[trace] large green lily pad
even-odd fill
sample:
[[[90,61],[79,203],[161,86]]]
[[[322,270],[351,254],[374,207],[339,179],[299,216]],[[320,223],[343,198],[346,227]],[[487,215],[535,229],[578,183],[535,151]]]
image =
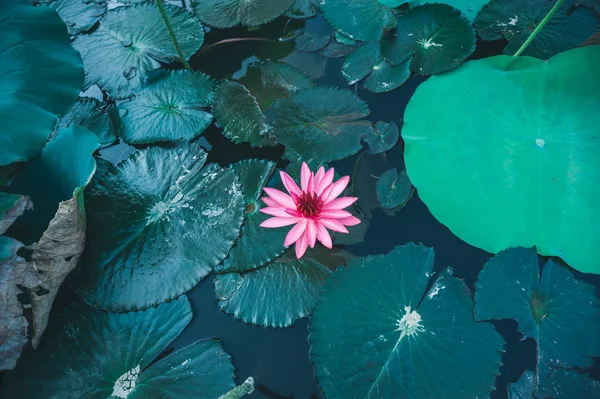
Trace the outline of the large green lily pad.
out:
[[[484,5],[490,2],[490,0],[409,0],[408,2],[412,8],[414,7],[430,3],[441,3],[446,4],[460,10],[463,15],[471,22],[473,22]]]
[[[540,0],[521,1],[517,0],[493,0],[482,9],[474,23],[477,33],[485,40],[494,40],[505,39],[510,41],[503,51],[509,55],[514,55],[554,5],[556,1]],[[600,29],[600,15],[587,7],[572,7],[573,1],[565,1],[564,3],[527,47],[523,54],[543,59],[547,59],[562,52],[575,48]]]
[[[385,32],[392,29],[396,26],[396,17],[392,11],[391,7],[387,6],[376,0],[319,0],[319,6],[324,17],[334,29],[355,40],[370,41],[379,41]]]
[[[88,235],[82,265],[72,282],[73,286],[85,300],[96,306],[113,310],[126,310],[146,308],[171,299],[192,288],[225,258],[238,234],[243,217],[243,198],[238,178],[232,170],[222,169],[214,163],[204,166],[207,155],[198,144],[184,144],[172,149],[153,147],[139,151],[101,175],[97,174],[85,192],[88,227]]]
[[[73,35],[88,31],[94,27],[107,10],[107,6],[105,0],[41,0],[40,2],[55,9],[63,21],[67,24],[70,34]]]
[[[93,132],[98,138],[102,148],[111,145],[117,140],[116,136],[120,128],[120,119],[115,106],[103,103],[93,98],[85,97],[80,97],[77,101],[60,120],[55,131],[56,134],[62,128],[67,128],[73,125],[84,127]]]
[[[185,295],[177,300],[143,311],[124,313],[110,313],[99,311],[83,305],[73,305],[62,311],[52,320],[39,348],[24,355],[15,371],[5,376],[1,393],[7,397],[79,399],[84,398],[96,399],[115,398],[139,399],[166,397],[174,399],[194,398],[209,399],[217,398],[233,387],[233,365],[217,340],[202,341],[155,361],[192,319],[192,309]]]
[[[408,175],[434,216],[455,234],[470,244],[494,253],[510,247],[537,247],[539,254],[560,256],[571,266],[581,271],[600,273],[598,236],[600,185],[600,141],[598,133],[600,122],[600,81],[596,78],[600,63],[600,46],[589,46],[562,53],[545,62],[534,58],[500,56],[469,62],[456,71],[431,78],[419,87],[406,109],[402,134],[405,145],[405,159]],[[456,93],[450,103],[446,98],[449,92]]]
[[[193,0],[192,5],[193,10],[203,22],[211,26],[219,28],[229,28],[241,24],[245,26],[255,26],[263,24],[272,20],[283,14],[292,7],[294,0]]]
[[[341,159],[356,153],[362,148],[361,139],[371,133],[371,122],[363,119],[371,113],[367,104],[359,98],[352,91],[333,88],[319,87],[300,91],[287,98],[277,101],[266,111],[267,122],[270,128],[269,132],[279,144],[286,145],[284,157],[291,160],[307,160],[313,159],[323,162]]]
[[[2,134],[0,134],[0,165],[6,165],[16,161],[24,161],[40,152],[44,146],[56,123],[57,116],[65,113],[77,98],[83,83],[83,71],[81,57],[71,46],[67,28],[55,11],[45,6],[35,7],[25,0],[0,1],[0,120],[2,120]]]
[[[311,331],[312,355],[320,385],[328,399],[347,398],[464,398],[487,397],[494,388],[495,379],[499,372],[504,341],[491,324],[478,323],[474,320],[472,308],[473,304],[464,284],[446,271],[442,272],[428,290],[428,283],[433,272],[434,254],[432,249],[421,245],[410,244],[393,249],[389,254],[352,259],[347,267],[335,272],[326,285],[312,317]]]
[[[594,287],[576,279],[571,271],[551,259],[546,263],[540,276],[537,254],[534,249],[517,248],[503,251],[487,262],[479,276],[476,286],[476,312],[478,320],[503,319],[511,318],[517,321],[520,330],[524,336],[533,338],[537,343],[537,386],[545,385],[548,370],[559,364],[563,367],[586,367],[592,365],[592,357],[600,355],[600,304],[594,293]]]
[[[150,3],[142,3],[126,7],[119,7],[108,12],[101,22],[100,27],[91,34],[77,36],[73,44],[83,57],[86,75],[85,87],[95,84],[110,92],[111,96],[118,99],[132,96],[144,84],[149,72],[166,63],[178,60],[178,55],[156,4]],[[203,45],[204,29],[199,20],[190,12],[180,7],[164,4],[166,12],[185,57],[189,58]]]
[[[386,36],[384,43],[384,56],[394,65],[400,65],[409,61],[411,71],[421,75],[428,75],[437,74],[448,71],[457,67],[474,52],[476,40],[475,33],[469,21],[456,9],[444,4],[426,4],[411,9],[399,19],[395,32]]]
[[[208,76],[200,72],[190,72],[182,70],[159,73],[153,77],[149,85],[142,88],[135,98],[119,105],[123,127],[122,137],[129,144],[148,144],[164,141],[185,140],[189,141],[200,135],[212,122],[213,116],[206,110],[212,104],[214,81]]]

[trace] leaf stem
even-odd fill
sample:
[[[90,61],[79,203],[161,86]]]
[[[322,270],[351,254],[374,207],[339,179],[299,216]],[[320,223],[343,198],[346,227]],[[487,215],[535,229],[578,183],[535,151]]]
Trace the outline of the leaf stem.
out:
[[[179,56],[179,58],[186,70],[190,71],[192,70],[190,65],[186,59],[180,46],[178,42],[171,24],[167,15],[164,7],[163,0],[155,0],[166,27],[171,38],[175,48]]]
[[[241,385],[234,388],[230,391],[224,395],[223,395],[218,399],[239,399],[246,395],[250,394],[255,391],[254,385],[255,383],[253,377],[248,377],[245,382]]]
[[[557,0],[554,5],[543,19],[523,44],[514,55],[515,58],[521,55],[537,35],[541,30],[558,10],[564,2],[564,0]]]
[[[253,37],[249,37],[247,38],[233,38],[222,40],[207,46],[204,46],[201,50],[201,52],[205,52],[210,50],[214,47],[221,44],[240,42],[247,41],[256,41],[271,42],[275,42],[279,43],[279,41],[271,39],[265,38]]]

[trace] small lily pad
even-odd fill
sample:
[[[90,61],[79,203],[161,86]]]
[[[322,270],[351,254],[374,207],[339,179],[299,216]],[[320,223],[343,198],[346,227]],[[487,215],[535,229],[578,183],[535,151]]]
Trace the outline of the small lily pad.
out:
[[[69,127],[75,125],[86,128],[96,134],[101,144],[101,148],[111,145],[117,140],[116,136],[120,128],[120,121],[118,113],[114,106],[105,104],[93,98],[85,97],[80,97],[77,101],[59,121],[55,133],[57,134],[60,129]]]
[[[385,152],[389,150],[395,146],[399,138],[399,130],[397,124],[392,121],[388,123],[380,121],[375,124],[371,134],[364,137],[363,141],[367,143],[369,147],[369,154],[377,154]]]
[[[70,35],[76,35],[83,32],[86,32],[93,28],[107,10],[107,6],[104,0],[38,0],[43,4],[55,9],[61,18],[67,24]]]
[[[319,50],[323,48],[330,42],[331,38],[331,34],[318,34],[310,32],[305,31],[295,37],[296,51],[301,52],[314,52]]]
[[[532,32],[554,5],[556,1],[540,0],[532,0],[524,2],[519,0],[493,0],[482,9],[474,23],[477,33],[485,40],[494,40],[505,39],[510,41],[504,50],[506,54],[513,55],[529,37]],[[600,29],[600,16],[590,8],[584,6],[573,7],[570,1],[566,1],[528,46],[522,54],[542,59],[547,59],[555,55],[578,46]]]
[[[51,322],[39,348],[24,355],[16,370],[5,376],[1,393],[7,397],[81,399],[125,398],[132,399],[166,397],[177,399],[192,398],[213,399],[233,388],[233,365],[217,340],[201,341],[167,356],[160,356],[191,320],[192,310],[187,297],[183,296],[176,300],[144,311],[124,313],[111,313],[95,310],[85,305],[72,305],[59,313]]]
[[[341,58],[346,56],[353,51],[353,47],[339,43],[336,41],[331,41],[326,47],[321,50],[319,54],[325,57],[330,58]]]
[[[383,4],[376,0],[319,0],[319,6],[324,17],[334,29],[355,40],[368,41],[379,41],[385,32],[392,29],[396,26],[396,17],[389,6]]]
[[[293,6],[294,0],[194,0],[192,3],[193,10],[204,23],[217,28],[229,28],[241,24],[245,26],[257,26],[271,21],[284,13]]]
[[[85,192],[88,228],[88,237],[81,267],[70,283],[84,299],[95,306],[116,310],[130,310],[150,307],[178,296],[192,288],[225,258],[238,234],[243,217],[244,202],[239,181],[232,170],[222,169],[214,163],[204,166],[207,155],[198,144],[184,144],[172,149],[153,147],[139,151],[101,175],[97,174]]]
[[[95,84],[108,91],[113,98],[121,99],[132,96],[145,82],[150,71],[159,68],[162,64],[177,61],[179,58],[157,6],[152,3],[141,3],[126,7],[119,7],[107,12],[98,29],[87,35],[78,35],[72,44],[81,54],[84,60],[86,76],[85,88]],[[180,7],[164,4],[166,12],[186,59],[190,58],[202,45],[204,37],[204,30],[202,24],[192,13]]]
[[[317,13],[316,8],[311,2],[311,0],[295,0],[290,10],[287,11],[285,15],[291,18],[300,19],[306,19],[314,17]]]
[[[215,83],[210,77],[200,72],[190,72],[181,70],[161,73],[153,77],[149,85],[143,87],[133,99],[119,104],[123,126],[122,138],[129,144],[148,144],[165,141],[184,140],[189,141],[199,136],[212,123],[213,115],[206,111],[212,102]]]
[[[396,169],[393,168],[383,173],[377,181],[376,190],[378,201],[384,209],[392,209],[397,210],[405,205],[411,197],[413,192],[411,183],[405,171],[398,173]]]
[[[457,9],[472,23],[475,19],[480,11],[491,0],[407,0],[411,7],[415,7],[426,4],[431,3],[441,3],[446,4]]]
[[[394,34],[388,34],[384,41],[384,56],[394,65],[400,65],[410,60],[410,68],[412,72],[422,75],[438,74],[456,68],[474,52],[476,40],[475,33],[469,21],[456,9],[444,4],[427,4],[410,9],[399,20]]]
[[[353,259],[328,280],[312,317],[311,331],[312,355],[320,385],[328,399],[357,397],[364,398],[439,398],[446,397],[463,398],[488,397],[494,386],[501,362],[504,341],[491,324],[475,322],[473,315],[471,298],[464,284],[446,271],[442,272],[427,290],[433,270],[434,256],[432,249],[421,245],[411,244],[393,249],[389,254]]]
[[[367,104],[350,91],[333,88],[321,87],[303,90],[273,104],[266,112],[267,122],[270,128],[269,132],[279,144],[286,145],[284,157],[291,160],[301,159],[305,160],[316,159],[323,162],[341,159],[356,153],[362,148],[361,139],[370,133],[371,122],[362,119],[370,114],[370,110]]]

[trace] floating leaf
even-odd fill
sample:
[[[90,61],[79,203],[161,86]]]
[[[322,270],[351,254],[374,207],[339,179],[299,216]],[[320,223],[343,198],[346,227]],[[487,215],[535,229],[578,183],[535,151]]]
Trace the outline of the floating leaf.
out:
[[[472,23],[475,19],[480,11],[491,0],[408,0],[411,7],[415,7],[430,3],[441,3],[446,4],[457,9]]]
[[[353,51],[353,47],[339,43],[336,41],[331,41],[327,46],[320,51],[320,55],[329,58],[341,58],[346,56]]]
[[[75,125],[86,128],[96,134],[102,147],[112,145],[116,140],[116,135],[119,130],[120,120],[115,107],[111,105],[105,105],[96,99],[87,97],[80,97],[77,101],[60,120],[55,131],[56,135],[60,129],[69,127]]]
[[[485,40],[494,40],[505,39],[509,41],[503,52],[512,56],[522,45],[554,5],[556,1],[540,0],[532,0],[524,2],[519,0],[493,0],[482,9],[474,23],[477,33]],[[576,47],[600,29],[600,16],[588,7],[572,7],[571,1],[566,1],[553,16],[525,50],[523,54],[543,59],[547,59],[560,53]]]
[[[0,192],[0,235],[4,234],[8,228],[12,225],[17,218],[22,215],[25,211],[33,208],[33,204],[28,197],[24,196]]]
[[[410,62],[407,61],[397,66],[391,66],[387,60],[385,60],[381,52],[381,45],[377,41],[364,44],[353,51],[345,60],[342,66],[342,74],[350,86],[366,77],[365,86],[367,89],[377,93],[390,91],[399,87],[409,79],[410,75]]]
[[[600,212],[596,199],[600,197],[600,187],[596,183],[600,177],[600,138],[597,128],[600,124],[600,81],[596,78],[600,65],[600,47],[588,46],[562,53],[545,62],[527,57],[498,56],[469,62],[454,72],[434,77],[421,84],[406,108],[402,135],[404,140],[406,169],[421,198],[435,217],[455,234],[468,243],[494,253],[507,248],[536,246],[540,254],[561,257],[571,266],[583,272],[600,272],[596,259],[600,258],[597,235]],[[448,102],[447,95],[455,92],[452,102]],[[515,89],[521,94],[515,98]]]
[[[244,204],[239,182],[233,171],[211,164],[204,166],[207,155],[198,144],[185,144],[173,149],[154,147],[139,151],[101,175],[97,174],[85,192],[88,228],[88,237],[81,267],[72,284],[85,300],[98,307],[119,310],[146,308],[179,296],[194,286],[225,258],[238,234],[242,221]]]
[[[530,399],[534,398],[534,394],[536,390],[537,380],[535,373],[527,369],[523,374],[517,383],[509,384],[508,393],[508,399]]]
[[[233,388],[233,365],[217,340],[199,342],[154,362],[189,323],[192,317],[192,309],[186,297],[182,296],[177,300],[143,311],[124,313],[111,313],[95,310],[83,305],[73,305],[60,313],[51,322],[39,348],[24,355],[15,371],[5,376],[2,392],[7,397],[77,399],[81,398],[102,399],[111,397],[134,399],[166,397],[176,399],[192,398],[213,399]]]
[[[314,17],[317,13],[316,9],[313,5],[310,0],[295,0],[293,4],[291,9],[287,11],[285,15],[291,18],[300,19],[306,19]]]
[[[64,114],[76,100],[83,82],[83,71],[80,55],[71,47],[69,36],[65,25],[55,11],[45,6],[35,7],[26,1],[0,1],[0,90],[0,118],[2,122],[2,134],[0,134],[0,165],[6,165],[16,161],[24,161],[40,152],[44,146],[56,122],[57,115]]]
[[[312,355],[320,385],[328,399],[356,397],[365,398],[436,398],[449,397],[462,398],[487,397],[494,388],[494,382],[499,371],[503,341],[491,324],[475,322],[473,318],[472,301],[463,283],[445,270],[427,291],[434,260],[433,250],[421,245],[410,244],[403,247],[396,247],[390,254],[350,260],[347,267],[333,274],[327,283],[312,317],[311,331]]]
[[[357,43],[357,41],[344,34],[339,31],[335,31],[334,34],[336,41],[342,44],[350,46],[355,46]]]
[[[88,31],[94,27],[107,10],[106,2],[102,0],[37,0],[43,4],[47,5],[56,10],[60,17],[67,24],[70,35],[76,35],[80,33]]]
[[[428,75],[437,74],[448,71],[457,67],[474,52],[476,40],[475,33],[469,21],[457,10],[445,4],[428,4],[408,10],[399,20],[395,32],[386,36],[384,43],[384,55],[394,66],[409,62],[411,71],[421,75]]]
[[[283,243],[287,232],[283,229],[271,229],[260,227],[261,223],[269,217],[258,210],[266,206],[260,199],[264,194],[263,189],[275,171],[275,164],[269,161],[255,160],[244,160],[231,166],[241,182],[245,202],[244,219],[240,234],[228,256],[223,262],[214,269],[217,273],[243,272],[257,268],[272,260],[285,250]]]
[[[412,186],[405,171],[398,174],[396,169],[392,168],[382,174],[377,181],[376,190],[378,201],[384,209],[396,209],[405,205],[412,196]]]
[[[550,259],[546,264],[540,277],[537,255],[534,249],[517,248],[504,251],[500,253],[486,263],[477,281],[475,297],[477,320],[483,320],[512,318],[517,321],[520,330],[525,337],[532,337],[537,342],[538,380],[542,385],[547,371],[553,364],[560,364],[565,367],[583,367],[592,366],[592,356],[600,356],[600,343],[597,338],[600,333],[600,304],[594,293],[594,287],[575,279],[572,272]]]
[[[319,0],[319,6],[324,17],[333,28],[352,39],[366,41],[379,41],[382,37],[385,31],[392,29],[396,26],[396,17],[390,7],[386,6],[375,0]]]
[[[257,26],[271,21],[284,13],[293,6],[294,0],[193,0],[192,5],[193,10],[203,22],[211,26],[219,28],[229,28],[241,24],[245,26]]]
[[[266,113],[267,121],[271,129],[269,133],[273,135],[278,143],[286,146],[285,158],[292,160],[303,159],[305,160],[314,159],[324,162],[341,159],[356,153],[362,148],[361,139],[371,132],[370,122],[362,119],[371,113],[367,104],[350,91],[332,88],[321,87],[303,90],[291,96],[287,99],[280,100],[271,106]]]
[[[212,122],[213,116],[206,110],[212,103],[213,92],[215,84],[210,77],[200,72],[191,72],[180,70],[161,73],[154,77],[150,84],[141,89],[134,99],[118,105],[121,111],[123,127],[123,140],[131,144],[147,144],[165,141],[184,140],[189,141],[199,136]]]
[[[330,42],[331,38],[331,34],[317,34],[305,31],[295,37],[296,51],[301,52],[314,52],[319,50],[323,48]]]
[[[178,56],[157,6],[151,3],[142,3],[127,7],[119,7],[109,11],[102,21],[99,28],[90,34],[77,36],[73,44],[83,57],[86,71],[86,87],[96,84],[110,92],[111,96],[118,99],[132,96],[142,85],[148,77],[148,73],[166,63],[178,60]],[[180,7],[164,4],[166,12],[186,59],[192,56],[203,45],[204,31],[199,20],[190,12]]]
[[[388,151],[396,145],[399,137],[399,129],[395,122],[392,121],[388,123],[380,121],[375,124],[372,134],[365,136],[362,140],[369,145],[369,154],[377,154]]]
[[[569,370],[562,368],[558,368],[551,371],[544,384],[544,389],[535,397],[558,399],[587,398],[596,398],[600,396],[600,382],[594,380],[573,370]]]

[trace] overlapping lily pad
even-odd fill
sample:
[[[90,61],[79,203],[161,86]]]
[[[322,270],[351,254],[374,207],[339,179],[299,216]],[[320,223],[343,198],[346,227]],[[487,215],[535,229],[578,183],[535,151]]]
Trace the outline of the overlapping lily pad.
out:
[[[545,62],[527,57],[500,56],[469,62],[451,73],[431,78],[419,87],[406,109],[402,134],[404,140],[406,169],[411,180],[434,216],[460,238],[473,245],[495,253],[507,248],[536,246],[540,254],[560,256],[571,266],[584,272],[600,273],[597,260],[600,256],[597,231],[600,215],[597,199],[600,195],[600,143],[598,136],[600,97],[600,80],[596,79],[600,62],[600,46],[588,46],[562,53]],[[446,95],[451,92],[456,94],[450,103]]]
[[[319,6],[322,12],[323,16],[331,25],[335,29],[355,40],[370,41],[379,41],[385,32],[392,29],[396,26],[396,17],[392,11],[391,7],[387,6],[376,0],[319,0]]]
[[[392,168],[382,174],[377,181],[376,190],[378,201],[384,209],[394,209],[396,210],[404,206],[412,196],[412,186],[405,171],[399,172],[394,168]]]
[[[503,251],[487,262],[477,281],[475,298],[477,319],[483,320],[512,318],[517,321],[520,330],[525,337],[532,337],[538,344],[537,362],[538,366],[536,386],[540,389],[545,383],[549,370],[557,365],[568,368],[592,366],[592,357],[600,355],[600,343],[597,338],[600,333],[600,304],[594,293],[594,287],[576,279],[568,269],[551,259],[546,263],[540,276],[537,254],[534,249],[517,248]]]
[[[393,148],[398,141],[399,135],[399,130],[397,124],[393,121],[387,123],[379,120],[373,127],[372,134],[368,135],[363,138],[363,141],[367,143],[369,147],[369,154],[377,154],[385,152]]]
[[[191,72],[180,70],[159,73],[152,77],[150,84],[141,89],[134,99],[119,104],[123,126],[122,138],[129,144],[148,144],[164,141],[185,140],[189,141],[200,135],[212,123],[213,115],[206,110],[212,104],[214,85],[214,81],[208,76],[200,72]]]
[[[211,26],[219,28],[229,28],[241,24],[245,26],[254,26],[261,25],[272,20],[285,13],[294,4],[294,0],[194,0],[192,4],[194,11],[203,22]]]
[[[540,0],[523,1],[515,0],[493,0],[483,8],[474,23],[477,33],[485,40],[494,40],[505,39],[510,41],[504,50],[506,54],[513,55],[521,46],[554,5],[556,1]],[[578,46],[600,29],[600,16],[589,7],[579,6],[573,6],[571,1],[566,1],[528,46],[522,54],[544,59],[548,58]]]
[[[156,4],[150,3],[141,3],[127,7],[119,7],[108,12],[101,22],[100,27],[91,34],[77,36],[73,44],[83,57],[86,75],[86,87],[95,84],[108,91],[113,98],[131,97],[142,85],[148,77],[148,73],[166,63],[178,60],[178,56],[166,27]],[[185,57],[189,58],[202,46],[205,31],[199,20],[190,12],[180,7],[164,4],[166,12]]]
[[[318,34],[306,31],[301,33],[295,37],[296,51],[301,52],[314,52],[319,50],[325,47],[331,40],[331,34]]]
[[[222,169],[216,164],[204,165],[207,155],[198,144],[183,144],[173,149],[154,147],[139,151],[101,175],[97,174],[85,193],[88,227],[88,237],[81,267],[71,284],[85,300],[98,307],[119,310],[146,308],[171,299],[189,290],[225,258],[238,234],[243,217],[244,202],[239,181],[232,170]]]
[[[144,311],[125,313],[109,313],[95,310],[83,305],[74,305],[62,311],[53,319],[39,348],[24,355],[16,370],[5,376],[1,393],[7,397],[76,399],[83,398],[97,399],[113,397],[133,399],[165,397],[176,399],[190,398],[215,399],[233,387],[233,365],[217,340],[201,341],[154,362],[192,319],[192,310],[186,297],[181,298]]]
[[[421,75],[428,75],[437,74],[448,71],[457,67],[474,52],[476,39],[475,34],[470,22],[456,9],[444,4],[425,4],[425,5],[412,8],[399,19],[395,33],[387,35],[384,41],[384,55],[394,66],[409,62],[411,71]]]
[[[356,397],[365,398],[436,398],[449,397],[462,398],[487,397],[494,388],[495,379],[499,371],[503,340],[491,324],[475,322],[472,310],[473,303],[463,283],[446,271],[441,273],[428,291],[428,284],[433,271],[434,254],[432,249],[420,245],[411,244],[393,249],[389,254],[351,260],[346,268],[334,273],[326,285],[313,315],[311,328],[312,358],[321,387],[329,399]]]
[[[98,138],[102,148],[111,145],[117,140],[116,136],[120,128],[120,120],[116,108],[112,105],[105,104],[93,98],[85,97],[80,97],[77,101],[60,120],[55,131],[57,133],[62,128],[67,128],[73,125],[81,126],[93,132]]]
[[[285,15],[291,18],[300,19],[306,19],[311,18],[315,16],[317,12],[316,7],[312,4],[311,0],[295,0],[291,8],[287,11]]]
[[[57,115],[64,114],[76,100],[83,82],[83,71],[81,57],[71,46],[67,28],[55,11],[45,6],[34,7],[29,1],[0,1],[0,84],[0,118],[2,122],[2,134],[0,134],[0,165],[6,165],[16,161],[24,161],[40,152],[44,146],[56,122]]]
[[[107,6],[105,0],[40,0],[41,3],[49,6],[57,11],[63,21],[67,24],[70,34],[73,35],[88,31],[94,27],[107,10]]]
[[[362,119],[370,114],[370,110],[367,104],[350,91],[333,88],[320,87],[300,91],[286,99],[277,101],[266,112],[267,122],[270,128],[269,132],[278,143],[286,146],[284,157],[291,160],[301,159],[306,160],[314,159],[324,162],[341,159],[356,153],[362,148],[361,139],[370,133],[372,122]]]
[[[446,4],[460,10],[463,15],[471,22],[473,22],[482,8],[491,1],[489,0],[409,0],[408,2],[412,8],[414,7],[430,3],[441,3]]]

